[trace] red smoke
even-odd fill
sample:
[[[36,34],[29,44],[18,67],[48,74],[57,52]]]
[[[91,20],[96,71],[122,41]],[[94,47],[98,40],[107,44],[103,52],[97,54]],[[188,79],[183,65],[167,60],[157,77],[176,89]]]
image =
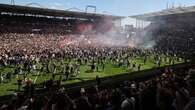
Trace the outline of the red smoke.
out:
[[[112,21],[113,21],[113,20],[109,18],[106,18],[100,21],[99,22],[97,25],[96,30],[101,33],[105,33],[108,32],[113,29],[114,25]]]
[[[77,32],[80,33],[89,32],[93,30],[94,25],[90,23],[80,23],[82,24],[78,24],[76,28]]]

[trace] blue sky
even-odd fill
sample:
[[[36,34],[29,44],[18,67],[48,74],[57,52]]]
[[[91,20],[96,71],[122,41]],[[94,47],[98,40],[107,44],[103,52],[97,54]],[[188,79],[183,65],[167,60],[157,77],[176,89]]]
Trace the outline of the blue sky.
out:
[[[64,10],[75,7],[76,8],[83,10],[85,10],[86,5],[93,5],[97,7],[97,11],[98,13],[111,14],[123,16],[127,16],[140,14],[157,11],[164,9],[166,9],[167,4],[168,2],[171,6],[174,2],[175,7],[180,5],[184,6],[190,6],[195,5],[195,0],[15,0],[15,4],[20,5],[25,5],[31,3],[37,3],[41,5],[42,7],[49,8],[60,9]],[[11,0],[0,0],[0,3],[4,3],[9,4]],[[89,11],[93,11],[92,9]]]
[[[40,4],[43,7],[61,9],[68,9],[74,7],[84,10],[86,5],[95,5],[97,8],[97,12],[102,13],[112,14],[117,15],[127,16],[132,15],[144,13],[161,10],[166,8],[166,3],[167,5],[168,1],[171,6],[173,2],[176,6],[179,6],[180,4],[188,6],[195,5],[195,0],[15,0],[15,3],[19,5],[25,5],[29,3],[36,3]],[[0,0],[0,3],[10,3],[11,0]]]

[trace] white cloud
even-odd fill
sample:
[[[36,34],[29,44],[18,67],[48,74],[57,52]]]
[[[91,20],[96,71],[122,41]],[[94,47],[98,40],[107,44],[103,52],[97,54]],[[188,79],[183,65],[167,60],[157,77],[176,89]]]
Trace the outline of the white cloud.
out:
[[[62,4],[57,2],[54,2],[53,4],[52,2],[48,8],[55,9],[65,10],[66,7]]]

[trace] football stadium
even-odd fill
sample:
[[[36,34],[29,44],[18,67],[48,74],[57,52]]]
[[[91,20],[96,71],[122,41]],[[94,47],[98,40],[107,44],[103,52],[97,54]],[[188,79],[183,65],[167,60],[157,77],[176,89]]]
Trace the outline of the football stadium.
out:
[[[97,13],[96,6],[87,5],[85,11],[80,10],[74,11],[70,10],[56,9],[25,5],[17,5],[11,0],[11,4],[0,4],[0,94],[0,110],[195,110],[194,98],[195,94],[194,70],[195,30],[195,6],[182,6],[176,7],[167,5],[167,9],[134,15],[124,16],[112,14]],[[123,27],[122,22],[126,19],[134,19],[134,25],[125,24]],[[90,7],[95,12],[87,12]]]

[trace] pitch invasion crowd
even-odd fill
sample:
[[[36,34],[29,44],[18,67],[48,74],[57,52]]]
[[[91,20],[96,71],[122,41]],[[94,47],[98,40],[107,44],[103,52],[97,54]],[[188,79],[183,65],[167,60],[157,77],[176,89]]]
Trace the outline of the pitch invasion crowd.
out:
[[[93,35],[88,36],[72,35],[65,35],[67,32],[67,26],[75,25],[76,20],[63,20],[46,18],[17,16],[7,15],[2,15],[0,22],[1,27],[0,30],[0,67],[11,66],[15,66],[14,75],[21,74],[25,77],[18,80],[18,88],[19,92],[24,81],[25,83],[25,93],[16,93],[9,102],[2,105],[1,106],[0,110],[195,110],[195,102],[194,98],[195,94],[195,70],[188,71],[188,69],[174,70],[168,69],[161,75],[145,81],[126,81],[116,87],[108,87],[101,88],[100,86],[96,86],[90,90],[81,88],[80,95],[73,94],[73,96],[68,93],[62,88],[56,87],[57,83],[55,82],[56,64],[54,63],[49,66],[50,59],[56,59],[60,61],[65,58],[67,63],[60,63],[61,73],[65,75],[65,79],[68,79],[69,75],[75,72],[75,74],[79,74],[79,66],[87,64],[91,67],[91,71],[104,71],[106,61],[109,60],[113,65],[131,67],[137,70],[141,69],[141,65],[131,61],[132,58],[138,56],[142,56],[145,63],[152,56],[157,67],[160,66],[163,61],[173,64],[177,60],[181,60],[173,58],[178,54],[187,55],[182,53],[191,48],[193,51],[193,43],[194,27],[190,27],[192,24],[183,24],[181,30],[177,28],[181,26],[171,27],[167,27],[167,23],[161,24],[160,29],[155,26],[153,31],[148,32],[157,32],[152,36],[161,36],[157,46],[158,50],[148,50],[134,49],[126,47],[108,47],[108,45],[101,45],[104,39],[93,40],[98,37]],[[45,85],[47,89],[47,93],[40,95],[41,96],[34,94],[34,85],[31,79],[26,77],[22,70],[31,72],[38,69],[43,72],[53,74],[51,80],[47,81]],[[11,80],[12,73],[0,74],[0,82],[3,83]],[[35,66],[37,62],[41,64],[40,68]],[[102,81],[97,77],[98,85]],[[70,64],[71,60],[75,61],[74,65]],[[38,34],[29,34],[33,31]],[[41,31],[48,34],[41,34]],[[61,33],[59,34],[52,34],[54,33]],[[185,41],[186,36],[188,40]]]
[[[131,67],[135,70],[140,70],[142,65],[140,64],[136,64],[132,59],[138,56],[143,57],[144,64],[146,63],[147,59],[153,57],[153,62],[158,66],[160,66],[162,61],[167,62],[172,65],[177,60],[182,60],[175,58],[176,54],[169,52],[166,53],[155,50],[145,50],[126,47],[109,47],[106,45],[101,45],[93,41],[94,35],[91,37],[87,36],[75,35],[61,36],[57,34],[15,34],[11,33],[9,34],[1,34],[0,40],[0,66],[5,66],[12,65],[16,67],[15,74],[19,74],[23,70],[29,71],[38,69],[46,73],[50,73],[54,74],[53,77],[54,79],[56,71],[58,65],[54,63],[50,64],[51,59],[57,59],[61,64],[60,69],[61,73],[65,75],[66,81],[71,74],[78,75],[80,72],[80,65],[84,64],[90,66],[92,71],[103,71],[105,67],[106,61],[109,60],[113,65]],[[11,76],[8,74],[1,74],[1,81],[7,77],[8,80]],[[38,62],[42,67],[36,67]],[[62,62],[65,59],[67,63]],[[73,59],[74,63],[70,63]]]
[[[20,90],[22,84],[25,80],[25,94],[15,94],[14,99],[8,104],[2,105],[2,109],[14,110],[15,109],[22,109],[37,110],[41,109],[50,110],[95,110],[93,109],[102,110],[149,110],[173,110],[178,109],[177,105],[173,105],[175,102],[177,89],[172,90],[167,84],[172,84],[171,81],[175,81],[175,74],[170,71],[164,75],[145,82],[127,82],[119,88],[106,88],[104,89],[96,87],[91,93],[86,92],[82,87],[81,91],[81,96],[72,98],[63,92],[63,88],[57,89],[53,89],[54,81],[55,83],[56,64],[54,63],[49,66],[50,59],[56,59],[60,61],[65,58],[68,63],[67,64],[61,63],[61,73],[64,74],[66,80],[73,72],[79,75],[79,66],[87,64],[91,67],[91,71],[104,71],[106,61],[109,60],[113,65],[131,67],[137,70],[141,69],[141,65],[131,61],[131,59],[138,56],[142,56],[145,64],[148,58],[153,56],[154,62],[157,66],[160,66],[162,61],[166,61],[170,64],[174,64],[175,60],[180,60],[174,58],[174,52],[168,52],[166,53],[155,50],[146,50],[124,47],[114,47],[96,46],[89,38],[76,42],[69,38],[79,37],[73,35],[66,37],[55,34],[49,34],[45,35],[39,34],[15,34],[1,34],[0,53],[0,67],[11,65],[15,67],[15,74],[22,74],[23,69],[28,72],[38,69],[36,66],[37,61],[41,63],[40,71],[52,74],[52,79],[46,82],[45,86],[47,87],[49,95],[39,96],[33,95],[34,87],[32,81],[24,75],[24,79],[18,79],[18,89]],[[5,79],[11,80],[11,73],[7,73],[5,77],[1,74],[1,83]],[[70,64],[72,59],[75,63],[74,65]],[[189,99],[188,91],[186,96]],[[182,85],[181,89],[186,86]],[[171,85],[174,87],[178,85]],[[182,75],[183,78],[186,75]],[[160,95],[157,98],[156,95]],[[183,106],[180,110],[182,110]]]

